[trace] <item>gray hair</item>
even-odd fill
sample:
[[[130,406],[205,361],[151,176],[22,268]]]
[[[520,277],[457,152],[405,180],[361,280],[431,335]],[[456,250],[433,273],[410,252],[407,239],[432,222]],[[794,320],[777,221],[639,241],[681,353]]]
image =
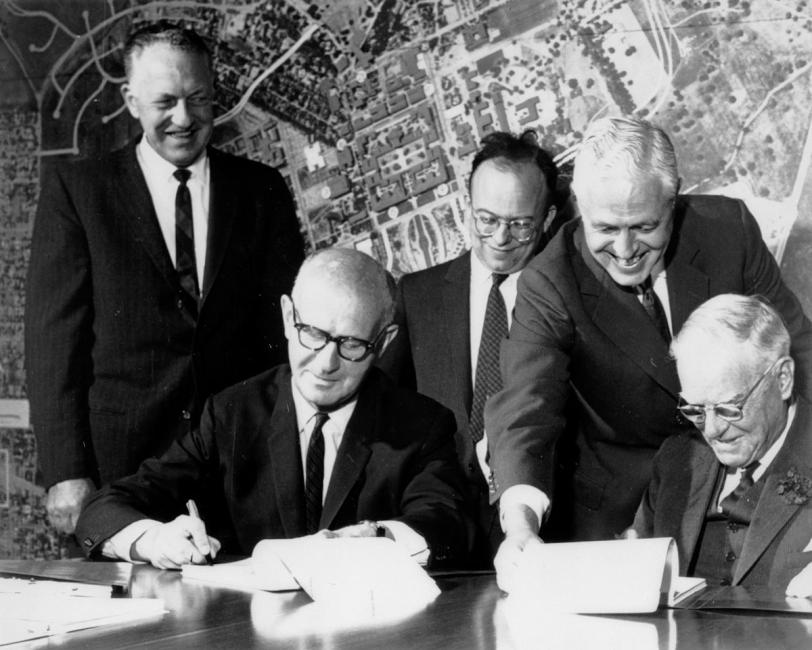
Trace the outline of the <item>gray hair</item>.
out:
[[[392,324],[395,314],[395,281],[389,272],[379,263],[368,255],[354,249],[344,248],[330,248],[317,251],[306,258],[299,270],[293,288],[293,293],[297,293],[301,278],[311,274],[338,289],[345,291],[366,301],[368,306],[379,310],[381,327]]]
[[[629,117],[609,117],[595,120],[587,130],[575,156],[572,186],[576,196],[600,178],[614,175],[618,169],[623,170],[632,178],[658,178],[668,199],[675,197],[679,186],[679,179],[676,157],[670,138],[662,129],[645,120]]]
[[[726,339],[749,345],[756,351],[758,360],[765,363],[774,362],[779,358],[788,355],[790,351],[790,335],[780,314],[762,296],[747,296],[735,294],[721,294],[708,300],[693,311],[671,343],[671,355],[678,359],[684,348],[690,345],[691,336],[696,335],[718,339]]]

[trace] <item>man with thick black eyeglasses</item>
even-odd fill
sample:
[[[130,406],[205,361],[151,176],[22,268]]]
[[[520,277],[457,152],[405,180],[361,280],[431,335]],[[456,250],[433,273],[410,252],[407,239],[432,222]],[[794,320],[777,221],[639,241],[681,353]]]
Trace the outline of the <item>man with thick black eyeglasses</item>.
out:
[[[702,577],[717,585],[772,586],[799,596],[812,596],[812,568],[795,579],[812,561],[812,404],[801,395],[794,396],[795,363],[790,354],[790,334],[776,310],[758,297],[722,294],[705,302],[690,315],[671,345],[681,383],[679,410],[697,429],[668,439],[654,458],[653,477],[627,537],[675,537],[679,549],[681,571]]]
[[[263,538],[291,538],[309,534],[332,536],[387,536],[404,545],[418,561],[455,565],[467,560],[469,532],[463,504],[462,478],[455,455],[453,414],[433,400],[395,386],[372,362],[395,337],[393,280],[371,257],[349,249],[328,249],[309,257],[300,269],[291,295],[282,297],[281,306],[290,362],[229,388],[207,401],[199,428],[173,445],[163,457],[145,462],[137,472],[94,495],[80,517],[76,533],[88,555],[147,561],[161,568],[175,568],[186,563],[202,563],[208,552],[248,553]],[[200,520],[181,513],[191,497],[200,507]]]

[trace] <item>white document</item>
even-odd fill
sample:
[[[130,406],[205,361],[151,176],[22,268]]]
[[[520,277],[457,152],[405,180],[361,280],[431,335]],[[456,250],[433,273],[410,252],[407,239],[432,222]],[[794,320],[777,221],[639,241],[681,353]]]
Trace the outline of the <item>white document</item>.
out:
[[[181,570],[183,578],[245,590],[283,591],[298,590],[300,586],[280,560],[270,558],[260,566],[252,557],[243,560],[209,565],[184,565]]]
[[[678,558],[676,544],[672,538],[654,538],[549,544],[532,546],[522,554],[518,573],[520,577],[510,597],[525,600],[550,611],[601,614],[616,614],[653,612],[661,605],[672,605],[688,590],[693,593],[705,585],[702,578],[678,578]]]
[[[410,606],[421,607],[434,600],[440,591],[436,584],[409,554],[406,550],[389,538],[325,538],[317,536],[288,540],[263,540],[256,545],[253,554],[255,569],[260,573],[267,562],[272,566],[280,559],[301,586],[314,601],[329,602],[339,605],[355,606],[359,603],[371,603],[377,609],[395,606],[399,609]]]
[[[165,610],[161,599],[143,598],[79,597],[74,596],[42,595],[0,594],[0,645],[22,640],[54,635],[103,625],[120,624],[143,619],[162,616]]]

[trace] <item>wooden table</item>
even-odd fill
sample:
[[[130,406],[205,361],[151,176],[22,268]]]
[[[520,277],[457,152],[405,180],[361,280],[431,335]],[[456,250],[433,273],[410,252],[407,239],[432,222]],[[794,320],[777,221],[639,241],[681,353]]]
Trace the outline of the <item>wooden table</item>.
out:
[[[74,632],[49,639],[61,648],[105,649],[120,648],[259,648],[385,650],[415,649],[462,650],[487,649],[560,648],[685,649],[704,648],[745,650],[749,649],[812,648],[812,618],[793,614],[741,613],[680,610],[663,610],[651,615],[587,617],[517,612],[496,586],[493,575],[437,578],[443,593],[428,608],[399,620],[370,620],[370,613],[355,609],[344,611],[324,611],[301,592],[289,593],[242,592],[183,580],[178,572],[160,571],[144,565],[134,568],[131,596],[162,597],[169,612],[159,619],[117,627]],[[48,639],[24,647],[50,647]]]

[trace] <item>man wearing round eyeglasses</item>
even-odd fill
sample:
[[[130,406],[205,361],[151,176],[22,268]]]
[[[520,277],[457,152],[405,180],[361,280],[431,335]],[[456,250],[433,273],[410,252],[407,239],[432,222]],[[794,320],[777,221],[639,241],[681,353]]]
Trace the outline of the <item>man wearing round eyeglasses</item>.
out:
[[[682,387],[678,408],[699,430],[672,437],[663,444],[654,461],[652,480],[643,498],[629,536],[659,537],[672,535],[678,542],[681,572],[707,578],[712,585],[767,585],[783,589],[812,559],[812,403],[794,394],[795,363],[790,355],[790,336],[778,312],[760,298],[724,293],[705,302],[690,315],[671,345]],[[790,583],[788,592],[795,595],[812,595],[812,575]]]
[[[458,427],[457,450],[467,479],[468,495],[478,526],[472,564],[489,569],[502,537],[497,509],[489,503],[491,474],[487,457],[487,437],[482,416],[485,400],[502,385],[499,369],[499,345],[510,324],[519,273],[548,240],[560,220],[555,204],[557,171],[551,156],[538,146],[534,134],[528,133],[518,137],[502,132],[487,134],[473,160],[469,184],[469,211],[467,221],[471,250],[448,262],[403,277],[398,288],[400,333],[381,365],[403,385],[412,387],[454,410]]]
[[[249,553],[260,539],[320,534],[328,537],[386,535],[405,547],[417,561],[460,565],[466,560],[469,546],[469,526],[463,501],[463,482],[455,455],[453,414],[433,400],[397,387],[372,363],[394,337],[394,284],[386,271],[372,258],[350,249],[327,249],[310,256],[299,271],[291,295],[282,297],[282,314],[290,362],[233,386],[208,400],[199,429],[175,443],[163,457],[143,463],[137,474],[118,481],[93,496],[78,521],[77,535],[88,555],[147,561],[164,569],[188,563],[202,563],[207,552]],[[181,514],[190,497],[197,501],[202,520]]]

